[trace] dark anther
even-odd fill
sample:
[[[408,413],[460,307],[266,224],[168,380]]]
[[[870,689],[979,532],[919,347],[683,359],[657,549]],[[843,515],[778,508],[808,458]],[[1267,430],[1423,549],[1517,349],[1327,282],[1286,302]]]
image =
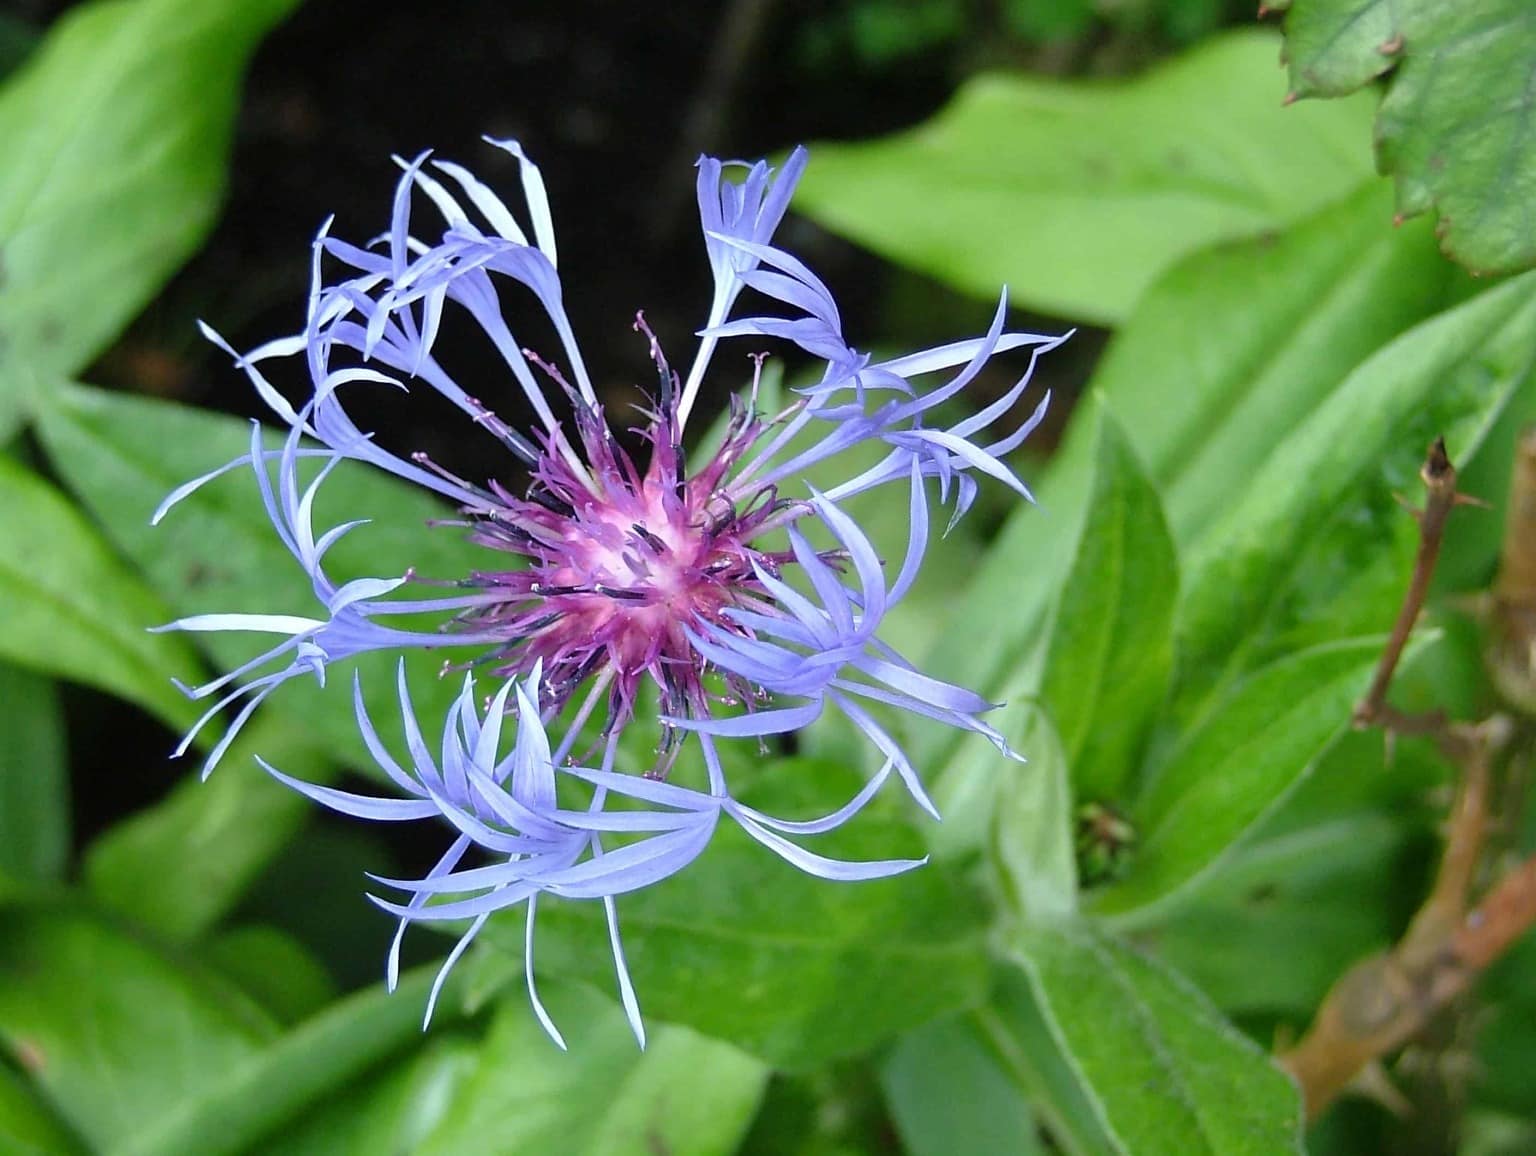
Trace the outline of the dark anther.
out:
[[[569,517],[574,515],[574,511],[570,505],[552,494],[544,487],[535,485],[530,487],[525,496],[527,501],[540,506],[563,517]]]
[[[598,584],[592,588],[593,592],[604,596],[627,601],[645,601],[649,596],[647,592]]]
[[[530,586],[530,592],[542,596],[555,596],[573,594],[584,594],[593,592],[593,588],[582,585],[559,585],[539,583],[535,583]]]
[[[665,554],[668,550],[667,543],[640,523],[632,523],[631,530],[657,554]]]

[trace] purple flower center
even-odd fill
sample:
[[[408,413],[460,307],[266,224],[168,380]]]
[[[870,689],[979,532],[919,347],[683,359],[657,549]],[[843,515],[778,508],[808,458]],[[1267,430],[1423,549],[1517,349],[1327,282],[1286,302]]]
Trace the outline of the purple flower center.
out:
[[[741,502],[725,481],[740,457],[773,425],[736,402],[722,445],[698,470],[687,474],[678,440],[677,385],[652,338],[652,350],[662,377],[662,400],[639,433],[652,449],[644,472],[613,435],[602,413],[572,393],[580,453],[559,432],[542,438],[525,497],[492,481],[481,506],[465,506],[474,542],[527,559],[523,568],[474,572],[462,585],[482,591],[484,599],[458,617],[462,627],[506,639],[489,657],[498,675],[525,675],[540,663],[544,674],[541,697],[557,711],[594,675],[609,692],[609,731],[632,719],[640,689],[647,677],[659,688],[664,715],[707,714],[706,663],[688,637],[710,626],[746,634],[725,612],[729,608],[768,609],[757,570],[777,575],[793,553],[755,548],[751,540],[795,517],[796,504],[778,498],[773,486],[753,488]],[[738,679],[725,679],[738,700],[749,699],[752,691]]]

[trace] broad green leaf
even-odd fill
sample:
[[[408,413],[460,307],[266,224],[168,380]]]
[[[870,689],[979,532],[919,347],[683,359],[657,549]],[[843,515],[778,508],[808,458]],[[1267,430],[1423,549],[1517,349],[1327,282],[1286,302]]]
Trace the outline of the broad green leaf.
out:
[[[1326,644],[1283,658],[1246,679],[1192,731],[1150,768],[1148,784],[1129,815],[1137,833],[1137,851],[1126,876],[1099,892],[1093,904],[1097,911],[1121,913],[1165,903],[1217,868],[1239,840],[1282,802],[1348,725],[1352,706],[1365,690],[1385,640],[1374,638]]]
[[[1477,3],[1446,3],[1441,0],[1293,0],[1286,23],[1286,48],[1294,91],[1305,96],[1351,93],[1375,77],[1395,68],[1379,113],[1375,136],[1379,168],[1397,179],[1399,210],[1406,216],[1435,209],[1446,254],[1479,273],[1509,272],[1536,265],[1536,235],[1528,211],[1536,192],[1536,157],[1529,145],[1528,126],[1536,110],[1531,78],[1536,72],[1536,12],[1526,0],[1481,0]]]
[[[0,699],[6,718],[0,730],[0,874],[18,882],[54,880],[61,876],[70,850],[70,809],[65,744],[65,722],[55,687],[49,680],[5,664],[0,664]]]
[[[952,104],[926,125],[883,141],[818,146],[797,194],[796,207],[832,230],[964,291],[994,298],[1005,283],[1015,304],[1104,324],[1124,321],[1147,286],[1179,258],[1215,241],[1272,232],[1351,192],[1371,174],[1365,147],[1372,104],[1368,98],[1301,109],[1281,109],[1284,81],[1277,66],[1278,39],[1262,31],[1226,34],[1134,80],[1110,84],[1060,81],[1016,75],[987,75],[966,83]]]
[[[1210,248],[1181,262],[1156,283],[1109,345],[1089,385],[1104,394],[1163,497],[1175,540],[1184,547],[1246,487],[1255,462],[1309,415],[1354,367],[1394,336],[1442,306],[1449,270],[1437,256],[1429,229],[1410,224],[1396,231],[1378,226],[1391,211],[1387,191],[1375,183],[1344,203],[1330,207],[1279,237]],[[937,673],[998,692],[1008,686],[1072,560],[1071,536],[1083,518],[1095,455],[1092,423],[1074,421],[1037,488],[1039,507],[1022,507],[1011,517],[958,606],[931,657]]]
[[[1201,886],[1192,899],[1147,935],[1159,958],[1184,974],[1229,1015],[1283,1015],[1304,1023],[1339,976],[1356,961],[1390,944],[1399,932],[1399,868],[1411,852],[1406,826],[1387,812],[1362,812],[1270,838],[1260,837],[1250,841]]]
[[[1301,1153],[1301,1102],[1294,1084],[1261,1050],[1229,1024],[1185,979],[1130,947],[1085,925],[1034,926],[1014,941],[1013,958],[1027,976],[1052,1031],[1118,1151],[1130,1156],[1146,1153],[1178,1153],[1182,1156],[1277,1156]]]
[[[476,1070],[479,1054],[479,1039],[434,1030],[424,1039],[422,1048],[323,1099],[280,1129],[282,1156],[332,1156],[336,1154],[413,1153],[448,1110],[459,1086]],[[261,1149],[247,1149],[253,1156]]]
[[[271,778],[253,760],[257,752],[288,773],[313,781],[326,781],[333,770],[300,733],[268,718],[256,720],[234,743],[219,769],[204,783],[189,760],[187,777],[162,802],[129,816],[102,834],[88,849],[83,866],[84,883],[98,902],[170,941],[185,941],[198,937],[237,904],[254,878],[288,843],[314,810],[314,804]]]
[[[1272,241],[1216,247],[1179,266],[1149,294],[1131,322],[1110,344],[1092,382],[1107,396],[1159,488],[1176,541],[1185,546],[1221,516],[1280,438],[1300,426],[1358,365],[1405,330],[1471,295],[1478,287],[1439,258],[1426,221],[1388,228],[1389,190],[1373,181],[1349,198]]]
[[[63,1118],[99,1151],[119,1151],[178,1105],[219,1079],[224,1070],[253,1056],[274,1032],[272,1024],[209,974],[191,972],[123,931],[79,910],[10,909],[0,914],[0,1041],[31,1075]]]
[[[201,949],[201,959],[237,984],[282,1024],[290,1025],[318,1012],[337,995],[336,986],[319,961],[290,935],[273,927],[260,924],[248,924],[227,931],[210,940]]]
[[[315,614],[319,608],[302,569],[282,545],[265,514],[253,478],[244,469],[208,485],[171,511],[159,527],[149,526],[149,517],[163,497],[179,484],[250,451],[248,422],[170,404],[77,386],[56,396],[39,415],[39,432],[55,468],[178,615],[219,612]],[[430,496],[360,464],[347,463],[326,483],[317,508],[316,525],[323,528],[357,518],[375,519],[341,540],[327,556],[328,572],[339,581],[362,575],[395,575],[414,565],[422,575],[456,578],[485,563],[487,552],[469,545],[451,528],[428,528],[427,521],[445,512]],[[341,760],[369,768],[353,716],[351,679],[343,667],[321,688],[310,682],[277,693],[266,708],[303,722],[309,739]],[[417,675],[411,688],[422,719],[441,719],[458,688],[453,680],[436,678],[444,655],[419,650],[408,665]],[[397,718],[394,655],[380,654],[359,660],[365,695],[375,719]],[[219,633],[198,635],[219,666],[229,669],[271,645],[271,637]]]
[[[1079,799],[1116,800],[1136,758],[1149,721],[1166,692],[1173,657],[1172,627],[1178,587],[1178,563],[1157,493],[1112,414],[1101,399],[1094,478],[1088,492],[1085,519],[1074,560],[1063,585],[1047,645],[1041,697],[1057,727]]]
[[[23,1079],[4,1065],[0,1065],[0,1151],[10,1156],[75,1156],[86,1151],[84,1146],[43,1102]]]
[[[1047,1021],[1040,1002],[1021,969],[1005,964],[999,966],[992,997],[988,1005],[970,1014],[971,1021],[1015,1083],[1020,1087],[1057,1147],[1070,1156],[1103,1156],[1115,1150],[1101,1113],[1082,1086],[1077,1071],[1065,1053],[1053,1024]]]
[[[1348,95],[1392,69],[1402,57],[1405,49],[1404,24],[1409,15],[1431,5],[1434,0],[1279,0],[1266,6],[1273,11],[1286,10],[1284,56],[1288,66],[1293,91],[1300,97]]]
[[[1034,1115],[1027,1100],[972,1023],[964,1019],[951,1019],[928,1024],[902,1037],[880,1065],[880,1082],[906,1156],[1032,1156],[1045,1151],[1038,1138]]]
[[[339,1001],[258,1052],[239,1057],[209,1073],[190,1094],[185,1089],[169,1111],[159,1113],[155,1126],[110,1147],[111,1156],[227,1156],[236,1152],[275,1152],[271,1142],[295,1117],[312,1106],[326,1102],[359,1075],[404,1051],[421,1037],[423,1007],[438,967],[434,966],[404,974],[395,993],[387,993],[380,984]],[[433,1015],[436,1030],[450,1029],[461,1010],[457,987],[451,979]]]
[[[11,459],[0,457],[0,568],[0,658],[25,668],[97,687],[136,703],[174,726],[196,716],[193,706],[169,683],[172,676],[193,674],[197,666],[192,650],[180,639],[146,633],[149,626],[168,620],[168,610],[113,553],[108,545],[61,493]]]
[[[670,879],[618,900],[618,914],[628,961],[642,1010],[647,1016],[690,1027],[753,1053],[784,1069],[806,1069],[836,1057],[859,1053],[926,1021],[980,1002],[989,980],[981,905],[938,863],[890,879],[833,885],[793,868],[725,821],[701,859]],[[577,978],[608,989],[614,980],[601,904],[553,899],[539,904],[537,923],[538,974]],[[794,819],[826,814],[855,794],[862,780],[838,765],[792,758],[775,764],[743,794],[746,802],[773,815]],[[876,807],[813,847],[819,853],[855,860],[917,857],[922,849],[915,830]],[[522,958],[523,934],[521,919],[510,913],[488,924],[482,936]]]
[[[1077,877],[1073,832],[1073,798],[1069,764],[1049,715],[1036,705],[1023,700],[1006,706],[994,721],[1014,749],[1027,753],[1028,763],[1020,764],[994,760],[994,774],[998,781],[992,833],[992,857],[1003,882],[1010,908],[1019,916],[1032,920],[1056,918],[1074,912],[1077,902]]]
[[[1349,729],[1329,748],[1313,774],[1305,778],[1278,813],[1266,820],[1260,834],[1265,840],[1298,834],[1358,817],[1363,811],[1395,815],[1401,831],[1433,837],[1444,818],[1444,799],[1439,797],[1454,780],[1456,774],[1430,740],[1399,736],[1390,741],[1379,731],[1360,731]],[[1436,705],[1404,693],[1414,666],[1437,665],[1444,661],[1444,641],[1415,649],[1420,661],[1399,666],[1390,697],[1401,709],[1426,710]]]
[[[736,1150],[761,1100],[769,1072],[762,1063],[724,1043],[706,1038],[684,1028],[655,1025],[645,1049],[641,1051],[619,1006],[587,989],[552,983],[542,993],[567,1039],[570,1051],[560,1052],[528,1010],[521,985],[510,991],[479,1053],[476,1069],[460,1083],[438,1126],[413,1150],[417,1156],[446,1156],[471,1151],[497,1156],[536,1152],[550,1156],[646,1156],[659,1151],[675,1156],[723,1156]]]
[[[1396,232],[1378,225],[1391,210],[1386,188],[1373,186],[1271,241],[1247,242],[1206,250],[1179,264],[1157,283],[1107,349],[1091,383],[1105,395],[1160,492],[1175,541],[1186,551],[1251,482],[1253,470],[1286,434],[1307,418],[1357,364],[1402,330],[1434,312],[1447,297],[1451,268],[1437,256],[1428,227],[1411,224]],[[1039,507],[1021,508],[1007,523],[974,579],[960,593],[925,669],[1008,701],[1037,685],[1033,666],[1051,599],[1060,588],[1072,559],[1072,533],[1082,521],[1092,476],[1094,445],[1092,423],[1075,421],[1038,487]],[[943,774],[936,797],[987,798],[969,771],[957,766]],[[925,765],[935,765],[951,740],[943,732],[920,732],[916,753]],[[947,804],[945,828],[964,826],[962,813]]]
[[[1470,460],[1511,393],[1529,376],[1536,353],[1536,279],[1529,276],[1501,285],[1411,330],[1362,364],[1252,472],[1251,484],[1185,558],[1185,596],[1179,612],[1180,685],[1175,708],[1180,719],[1196,717],[1234,676],[1274,655],[1288,653],[1301,641],[1384,630],[1392,623],[1409,570],[1415,529],[1394,495],[1416,498],[1422,491],[1417,475],[1428,445],[1442,435],[1455,462]]]
[[[245,61],[263,34],[297,4],[297,0],[244,0],[213,5],[195,0],[115,0],[79,6],[59,20],[37,52],[0,92],[0,136],[7,144],[0,166],[0,245],[5,257],[0,292],[0,429],[27,399],[16,396],[28,373],[47,378],[77,372],[102,350],[201,242],[215,217],[224,188],[224,169]]]
[[[1510,272],[1536,266],[1536,232],[1529,210],[1536,193],[1536,158],[1530,145],[1529,124],[1536,115],[1536,10],[1522,0],[1484,0],[1475,5],[1429,4],[1410,15],[1404,30],[1406,56],[1383,100],[1376,125],[1377,156],[1380,167],[1397,178],[1398,208],[1405,216],[1436,209],[1442,247],[1449,256],[1479,274]]]

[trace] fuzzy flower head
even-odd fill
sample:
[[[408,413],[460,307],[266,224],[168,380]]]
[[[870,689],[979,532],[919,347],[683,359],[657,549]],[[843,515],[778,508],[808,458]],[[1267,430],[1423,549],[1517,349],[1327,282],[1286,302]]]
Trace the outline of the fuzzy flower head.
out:
[[[831,291],[803,262],[772,243],[807,158],[798,148],[781,169],[699,161],[699,208],[715,293],[686,376],[675,374],[642,317],[656,384],[633,451],[620,440],[596,392],[564,308],[552,220],[540,174],[515,142],[491,141],[518,161],[527,222],[465,168],[423,156],[402,164],[388,231],[363,248],[320,233],[304,330],[235,359],[291,433],[281,454],[254,447],[248,460],[264,485],[275,461],[281,496],[273,517],[326,605],[234,679],[261,696],[288,678],[371,648],[467,647],[468,662],[502,677],[535,678],[546,722],[574,703],[576,728],[595,717],[608,737],[634,719],[647,684],[659,693],[664,740],[648,775],[664,778],[683,736],[759,738],[804,726],[830,705],[860,728],[926,807],[920,782],[883,720],[896,708],[1003,740],[978,717],[992,705],[968,690],[925,676],[878,637],[883,618],[912,586],[927,548],[931,501],[952,502],[951,521],[969,508],[981,475],[1029,495],[1004,459],[1043,416],[1045,401],[1019,410],[1037,357],[1062,339],[1004,331],[1005,298],[984,336],[880,361],[848,344]],[[312,494],[295,479],[306,455],[365,462],[433,491],[454,504],[471,539],[486,548],[485,564],[467,575],[381,575],[364,587],[338,586],[324,574],[322,548],[351,525],[315,535]],[[435,390],[509,453],[508,477],[470,481],[421,454],[396,455],[379,445],[352,416],[377,387]],[[505,382],[535,414],[531,430],[514,429],[445,370],[436,356],[440,330],[450,310],[473,322],[505,368]],[[753,389],[733,404],[719,448],[695,462],[684,454],[688,418],[724,342],[739,343],[731,375],[753,366]],[[853,495],[884,486],[911,511],[908,551],[894,578],[842,504]],[[781,413],[758,412],[757,376],[766,344],[788,342],[820,369]],[[1014,386],[984,408],[946,426],[940,418],[994,356],[1017,352],[1022,362]],[[803,483],[808,469],[870,441],[886,449],[878,463],[821,493]],[[532,299],[551,324],[560,348],[549,356],[527,349],[512,332],[505,304]],[[302,357],[310,395],[296,408],[266,379],[266,361]],[[231,615],[182,620],[182,628],[286,630],[275,617]],[[768,313],[733,316],[747,290]],[[338,588],[359,592],[343,606],[331,606]]]
[[[790,506],[771,490],[756,491],[741,506],[722,482],[731,466],[765,426],[740,404],[722,449],[691,475],[684,468],[678,423],[678,386],[654,338],[646,330],[662,381],[657,408],[640,432],[650,452],[643,471],[612,434],[600,410],[572,391],[579,456],[569,457],[552,438],[544,438],[543,452],[530,463],[533,481],[522,498],[492,482],[480,506],[464,506],[474,541],[522,560],[520,567],[476,573],[468,579],[487,595],[487,601],[460,614],[460,623],[469,630],[494,632],[504,640],[494,655],[500,673],[524,673],[537,663],[546,671],[544,691],[559,706],[592,677],[609,684],[608,718],[620,726],[632,716],[643,681],[655,684],[667,715],[691,715],[708,711],[704,663],[689,637],[690,631],[729,624],[728,612],[764,596],[758,569],[779,570],[792,557],[759,544]]]

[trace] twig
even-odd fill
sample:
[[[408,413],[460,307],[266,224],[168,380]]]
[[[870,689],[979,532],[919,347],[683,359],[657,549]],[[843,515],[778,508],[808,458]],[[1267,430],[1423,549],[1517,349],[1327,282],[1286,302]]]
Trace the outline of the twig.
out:
[[[1453,953],[1468,969],[1479,971],[1489,966],[1536,923],[1536,856],[1531,856],[1499,881],[1457,929],[1453,939]]]
[[[1500,882],[1478,908],[1468,911],[1469,896],[1489,826],[1488,789],[1490,762],[1514,731],[1506,716],[1496,715],[1478,727],[1457,727],[1466,746],[1465,776],[1448,829],[1446,847],[1433,888],[1401,941],[1392,949],[1357,963],[1332,987],[1302,1040],[1277,1058],[1299,1083],[1309,1118],[1314,1118],[1373,1063],[1418,1035],[1436,1013],[1464,993],[1482,970],[1536,922],[1536,857]]]
[[[1355,964],[1329,991],[1303,1039],[1277,1057],[1299,1083],[1309,1117],[1315,1118],[1339,1093],[1371,1071],[1376,1062],[1420,1033],[1434,1015],[1467,990],[1477,975],[1536,921],[1536,857],[1497,884],[1478,908],[1468,910],[1490,824],[1490,770],[1493,757],[1507,746],[1515,729],[1507,716],[1497,714],[1476,725],[1450,723],[1442,711],[1408,714],[1386,704],[1386,695],[1405,646],[1424,604],[1451,509],[1473,501],[1456,492],[1456,472],[1438,438],[1420,471],[1428,494],[1424,510],[1415,512],[1421,533],[1412,578],[1367,695],[1352,712],[1355,727],[1380,726],[1390,734],[1421,734],[1435,739],[1445,757],[1462,771],[1457,801],[1447,825],[1445,847],[1431,891],[1397,946]]]
[[[1354,710],[1353,723],[1358,730],[1381,724],[1388,713],[1385,698],[1403,651],[1422,608],[1439,554],[1445,525],[1451,511],[1459,503],[1456,488],[1457,473],[1446,452],[1443,438],[1437,438],[1430,448],[1419,475],[1428,491],[1423,511],[1412,511],[1419,525],[1420,540],[1411,581],[1367,694]],[[1390,712],[1394,724],[1388,728],[1399,733],[1421,733],[1438,729],[1443,723]]]

